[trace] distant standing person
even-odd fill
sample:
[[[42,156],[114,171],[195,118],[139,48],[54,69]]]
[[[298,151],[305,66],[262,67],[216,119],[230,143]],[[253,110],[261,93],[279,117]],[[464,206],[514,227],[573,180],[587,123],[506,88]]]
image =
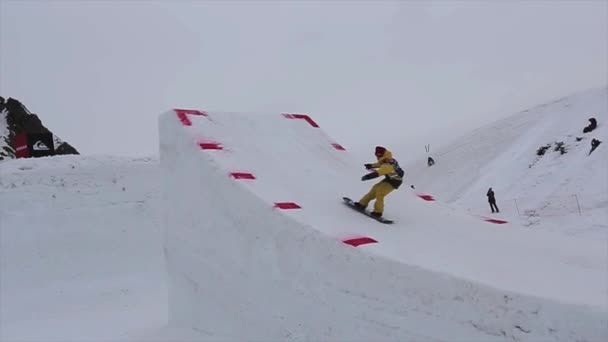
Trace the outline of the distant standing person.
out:
[[[494,212],[498,213],[499,211],[499,210],[496,204],[495,196],[494,192],[491,187],[490,187],[487,192],[487,194],[488,200],[493,214]]]

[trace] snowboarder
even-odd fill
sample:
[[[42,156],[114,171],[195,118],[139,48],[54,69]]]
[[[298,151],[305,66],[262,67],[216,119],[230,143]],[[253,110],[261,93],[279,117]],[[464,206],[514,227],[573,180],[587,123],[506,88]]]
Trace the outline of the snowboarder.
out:
[[[495,196],[494,192],[491,187],[490,187],[487,192],[488,201],[490,205],[493,214],[494,212],[499,213],[499,210],[496,204]]]
[[[392,156],[392,152],[381,146],[375,146],[375,155],[377,159],[377,163],[372,163],[364,164],[365,168],[373,171],[362,177],[361,180],[365,181],[379,177],[384,175],[384,179],[374,185],[359,201],[354,203],[355,207],[360,210],[365,210],[370,201],[375,199],[374,210],[370,213],[375,217],[381,218],[384,210],[384,198],[394,190],[398,189],[403,182],[404,171],[401,168],[398,163]]]

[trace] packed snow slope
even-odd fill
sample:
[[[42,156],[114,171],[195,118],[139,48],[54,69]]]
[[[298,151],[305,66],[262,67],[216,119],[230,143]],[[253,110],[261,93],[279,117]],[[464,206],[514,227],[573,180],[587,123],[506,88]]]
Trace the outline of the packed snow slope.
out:
[[[108,157],[60,156],[49,158],[7,160],[0,162],[0,342],[34,341],[38,342],[51,341],[129,341],[138,340],[167,323],[167,293],[159,215],[158,160]]]
[[[413,161],[405,167],[409,179],[419,189],[433,194],[436,199],[477,215],[487,215],[491,212],[485,194],[490,186],[494,189],[501,212],[497,217],[523,224],[531,228],[555,231],[566,235],[605,240],[608,232],[608,86],[581,92],[521,112],[475,130],[450,144],[430,152],[436,163],[428,168],[426,159]],[[596,118],[598,125],[596,129],[588,133],[582,133],[592,117]],[[603,142],[589,155],[591,141],[595,138]],[[537,150],[546,145],[550,146],[542,156],[537,155]],[[564,154],[559,151],[558,142],[563,142]]]
[[[583,241],[545,232],[532,232],[512,223],[498,224],[452,209],[438,201],[425,201],[405,185],[387,198],[386,217],[396,220],[395,225],[384,225],[353,211],[341,203],[342,195],[357,199],[376,181],[360,182],[365,161],[354,160],[343,146],[332,140],[307,114],[218,113],[194,110],[174,110],[160,116],[160,154],[166,259],[169,278],[169,321],[171,326],[193,330],[201,340],[234,340],[245,336],[249,340],[505,340],[604,340],[607,335],[607,272],[605,241]]]

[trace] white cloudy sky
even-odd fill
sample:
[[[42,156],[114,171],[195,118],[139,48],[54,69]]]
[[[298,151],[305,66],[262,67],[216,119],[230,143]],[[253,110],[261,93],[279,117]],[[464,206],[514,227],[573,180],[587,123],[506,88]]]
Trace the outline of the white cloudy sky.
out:
[[[84,1],[0,1],[0,95],[22,100],[30,110],[41,115],[46,125],[86,154],[153,155],[157,153],[157,114],[174,107],[194,107],[211,110],[244,111],[309,112],[328,132],[347,146],[368,153],[370,144],[401,145],[424,155],[424,144],[438,145],[465,133],[468,129],[562,95],[607,83],[608,39],[608,6],[606,1],[418,1],[182,1]]]

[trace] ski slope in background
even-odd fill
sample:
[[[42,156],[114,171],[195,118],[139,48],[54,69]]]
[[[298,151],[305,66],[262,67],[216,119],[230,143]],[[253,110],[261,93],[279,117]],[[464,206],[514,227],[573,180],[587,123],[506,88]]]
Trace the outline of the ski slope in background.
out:
[[[602,87],[567,96],[522,112],[475,130],[450,144],[429,153],[437,163],[429,168],[425,159],[412,162],[404,166],[409,181],[415,184],[417,188],[432,193],[438,200],[475,215],[487,215],[491,212],[485,195],[488,187],[493,187],[501,213],[495,217],[522,224],[536,230],[546,230],[583,238],[605,240],[608,232],[608,87]],[[583,127],[588,125],[589,117],[596,117],[599,126],[591,133],[583,133]],[[593,138],[600,139],[602,143],[589,157],[590,143]],[[568,153],[562,155],[555,150],[555,142],[563,141]],[[535,154],[538,148],[548,144],[552,145],[543,157],[539,157]]]
[[[405,339],[417,338],[460,339],[471,338],[471,327],[486,334],[519,339],[547,338],[600,340],[606,333],[606,265],[604,241],[583,241],[554,234],[531,232],[512,224],[498,225],[451,209],[440,203],[425,201],[405,188],[392,194],[385,215],[397,222],[391,226],[382,225],[349,209],[341,203],[341,196],[360,197],[374,182],[360,182],[363,168],[341,144],[330,139],[308,115],[298,114],[209,113],[197,110],[176,110],[163,114],[160,121],[160,151],[168,269],[170,278],[170,323],[209,332],[211,340],[239,338],[235,331],[254,339],[300,340]],[[348,244],[353,238],[368,242],[355,248]],[[431,327],[442,326],[440,333]]]

